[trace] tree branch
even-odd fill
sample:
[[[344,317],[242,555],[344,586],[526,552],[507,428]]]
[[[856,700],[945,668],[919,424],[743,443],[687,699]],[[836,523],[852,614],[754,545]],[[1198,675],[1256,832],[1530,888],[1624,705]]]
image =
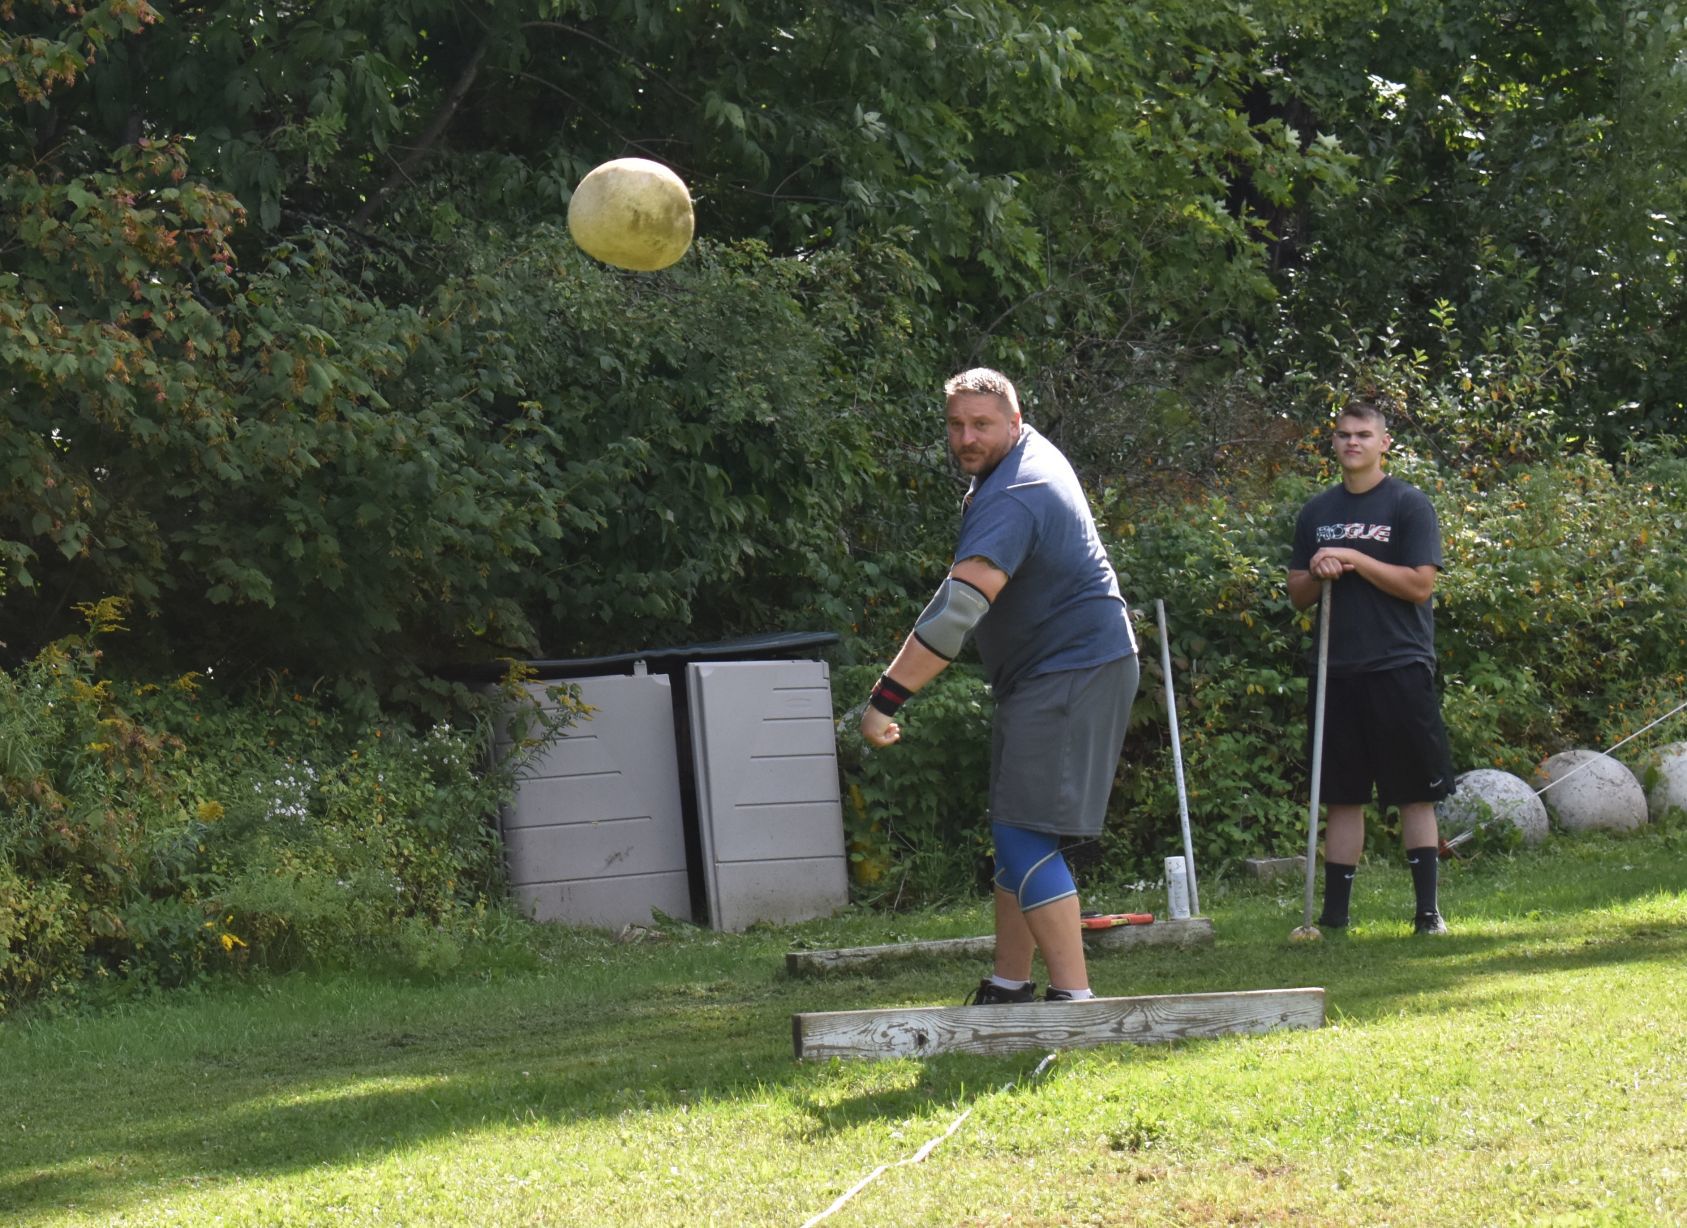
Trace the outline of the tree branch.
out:
[[[520,24],[520,29],[547,29],[575,35],[595,44],[628,62],[646,78],[668,90],[681,100],[694,107],[702,105],[668,81],[647,65],[639,62],[629,53],[586,30],[561,22],[538,20]]]
[[[360,228],[366,226],[385,198],[403,182],[411,180],[411,173],[430,152],[445,130],[471,88],[488,49],[488,43],[484,40],[476,49],[429,126],[410,153],[393,171],[382,185],[368,199],[353,218],[352,226]]]

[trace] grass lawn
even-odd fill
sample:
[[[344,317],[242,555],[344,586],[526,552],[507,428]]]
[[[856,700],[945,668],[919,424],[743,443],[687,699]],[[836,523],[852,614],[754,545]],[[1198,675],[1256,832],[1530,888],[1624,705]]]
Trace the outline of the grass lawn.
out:
[[[11,1225],[801,1225],[875,1168],[905,1158],[973,1111],[924,1162],[891,1168],[825,1222],[829,1225],[1086,1224],[1687,1224],[1687,824],[1626,837],[1557,838],[1544,850],[1447,868],[1442,902],[1456,933],[1438,941],[1408,935],[1409,881],[1402,866],[1368,864],[1356,885],[1356,929],[1312,947],[1286,943],[1301,914],[1298,879],[1274,887],[1202,881],[1201,897],[1219,938],[1210,950],[1123,952],[1095,960],[1092,979],[1101,993],[1162,993],[1324,985],[1331,1024],[1321,1031],[1065,1053],[1036,1079],[1037,1056],[798,1064],[790,1058],[793,1011],[957,1002],[982,971],[974,961],[911,963],[875,977],[789,980],[781,957],[792,945],[841,946],[986,932],[983,909],[907,917],[859,916],[734,936],[685,928],[625,946],[603,935],[544,931],[526,960],[428,985],[350,974],[292,976],[160,999],[101,1015],[0,1021],[0,1223]],[[1159,901],[1120,894],[1094,904],[1155,909]]]

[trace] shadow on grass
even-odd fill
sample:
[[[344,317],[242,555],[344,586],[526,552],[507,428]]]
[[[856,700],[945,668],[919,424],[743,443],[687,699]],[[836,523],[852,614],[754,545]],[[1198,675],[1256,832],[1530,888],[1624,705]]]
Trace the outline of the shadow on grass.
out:
[[[100,1099],[38,1106],[0,1152],[0,1221],[54,1207],[114,1212],[135,1201],[183,1191],[193,1184],[279,1175],[324,1166],[364,1163],[438,1139],[536,1122],[556,1125],[745,1095],[793,1073],[767,1039],[789,1035],[788,1013],[770,1004],[715,1000],[681,1005],[661,999],[599,1006],[585,1025],[577,1008],[441,1021],[410,1018],[387,1031],[332,1037],[326,1044],[304,1035],[240,1055],[184,1055],[144,1070],[105,1069]]]
[[[890,1119],[942,1122],[1011,1081],[1024,1089],[1038,1058],[989,1059],[957,1055],[903,1064],[900,1078],[859,1077],[828,1064],[800,1065],[790,1058],[791,1013],[958,1000],[978,975],[977,961],[904,965],[886,976],[791,980],[759,954],[715,983],[665,983],[633,975],[597,1001],[581,1001],[562,972],[532,979],[523,995],[471,997],[413,989],[389,1015],[333,1029],[311,1020],[248,1050],[222,1043],[192,1044],[147,1066],[66,1057],[62,1077],[5,1078],[20,1128],[8,1130],[0,1161],[0,1219],[68,1207],[109,1213],[206,1183],[361,1164],[442,1139],[531,1123],[559,1126],[706,1103],[786,1097],[807,1120],[800,1133],[824,1137]],[[1311,948],[1285,942],[1295,921],[1267,898],[1221,902],[1217,947],[1194,952],[1148,949],[1096,958],[1096,984],[1107,994],[1174,993],[1323,984],[1332,1010],[1352,1025],[1410,1011],[1471,1009],[1483,979],[1634,963],[1680,965],[1687,952],[1687,927],[1621,913],[1636,899],[1680,892],[1673,863],[1615,869],[1627,850],[1618,849],[1598,875],[1559,865],[1516,916],[1504,877],[1469,878],[1470,928],[1443,940],[1418,940],[1382,924]],[[1121,1049],[1122,1072],[1146,1055]],[[1179,1061],[1180,1044],[1151,1059]]]

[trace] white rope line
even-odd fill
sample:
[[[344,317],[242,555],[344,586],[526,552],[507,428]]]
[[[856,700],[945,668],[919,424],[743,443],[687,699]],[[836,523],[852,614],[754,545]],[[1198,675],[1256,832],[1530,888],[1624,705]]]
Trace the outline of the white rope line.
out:
[[[805,1222],[801,1228],[813,1228],[842,1208],[857,1194],[866,1188],[886,1172],[894,1168],[916,1164],[924,1161],[935,1148],[954,1134],[977,1107],[976,1103],[963,1111],[943,1132],[924,1143],[915,1153],[898,1161],[880,1165],[855,1185],[841,1195],[827,1208]],[[1028,1077],[1034,1083],[1058,1057],[1057,1052],[1049,1052]],[[1007,1092],[1016,1085],[1011,1081],[998,1088],[998,1094]]]
[[[1608,750],[1599,752],[1599,757],[1610,757],[1612,752],[1659,724],[1687,708],[1687,700],[1672,710],[1614,744]],[[1590,759],[1534,792],[1537,796],[1590,766],[1598,760]]]

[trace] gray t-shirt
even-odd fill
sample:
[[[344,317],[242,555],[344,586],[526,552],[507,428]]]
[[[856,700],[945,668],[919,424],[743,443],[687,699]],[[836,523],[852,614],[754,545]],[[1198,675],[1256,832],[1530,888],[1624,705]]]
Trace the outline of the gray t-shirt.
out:
[[[1091,667],[1135,654],[1136,647],[1126,604],[1077,477],[1059,449],[1023,422],[1020,440],[992,472],[972,482],[954,559],[984,558],[1010,578],[974,632],[974,640],[998,699],[1005,696],[1022,679],[1058,671]]]
[[[1355,496],[1340,483],[1311,498],[1298,515],[1289,568],[1306,570],[1314,553],[1326,546],[1350,547],[1382,562],[1410,567],[1444,565],[1437,517],[1429,498],[1412,485],[1386,475],[1373,489]],[[1351,573],[1334,583],[1328,651],[1330,676],[1377,672],[1421,661],[1435,668],[1433,602],[1412,603],[1391,595]]]

